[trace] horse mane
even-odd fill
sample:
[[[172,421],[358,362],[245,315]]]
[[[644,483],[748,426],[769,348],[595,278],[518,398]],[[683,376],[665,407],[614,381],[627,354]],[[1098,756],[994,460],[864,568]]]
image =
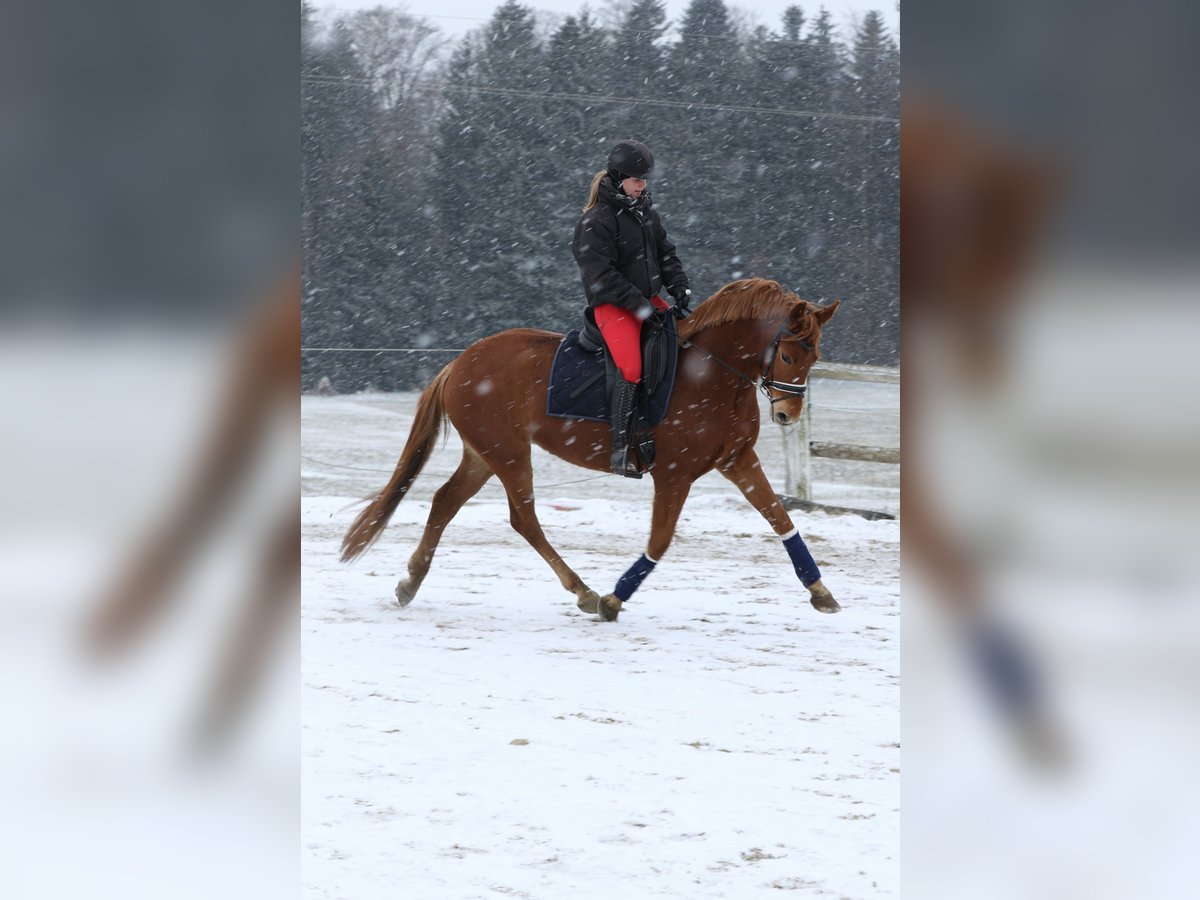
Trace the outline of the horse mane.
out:
[[[687,339],[707,328],[737,321],[790,317],[799,305],[811,312],[814,306],[793,293],[784,291],[779,282],[756,277],[731,282],[722,287],[710,298],[697,306],[693,315],[679,322],[678,331],[680,337]],[[814,344],[819,332],[817,323],[813,315],[805,315],[799,326],[799,337]]]

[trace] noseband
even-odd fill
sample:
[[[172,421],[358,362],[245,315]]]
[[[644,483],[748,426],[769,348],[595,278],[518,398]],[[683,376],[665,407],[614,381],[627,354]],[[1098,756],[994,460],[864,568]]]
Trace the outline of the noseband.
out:
[[[798,384],[777,381],[772,378],[773,368],[780,344],[785,340],[796,340],[804,350],[810,351],[814,349],[811,343],[801,339],[800,335],[786,330],[787,320],[785,319],[765,355],[762,375],[759,388],[772,405],[777,402],[782,402],[793,397],[803,397],[807,390],[807,384]],[[779,398],[770,397],[770,389],[787,395]]]

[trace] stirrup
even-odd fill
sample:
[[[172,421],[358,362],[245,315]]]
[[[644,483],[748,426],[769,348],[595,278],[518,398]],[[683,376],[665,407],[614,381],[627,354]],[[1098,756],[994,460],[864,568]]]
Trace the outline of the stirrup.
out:
[[[638,479],[642,478],[642,471],[638,469],[636,462],[630,456],[629,448],[627,447],[623,450],[614,451],[610,463],[610,467],[613,474],[620,475],[624,477]]]

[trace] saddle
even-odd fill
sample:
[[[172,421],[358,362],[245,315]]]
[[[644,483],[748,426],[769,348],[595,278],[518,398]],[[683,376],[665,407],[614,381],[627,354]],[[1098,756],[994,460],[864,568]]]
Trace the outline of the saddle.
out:
[[[547,404],[547,415],[609,423],[610,419],[610,396],[619,373],[588,308],[583,328],[570,330],[558,345],[551,367]],[[642,331],[643,376],[639,385],[631,444],[636,447],[644,465],[649,466],[654,458],[652,429],[662,421],[668,408],[675,377],[678,347],[675,316],[668,311],[655,311]]]

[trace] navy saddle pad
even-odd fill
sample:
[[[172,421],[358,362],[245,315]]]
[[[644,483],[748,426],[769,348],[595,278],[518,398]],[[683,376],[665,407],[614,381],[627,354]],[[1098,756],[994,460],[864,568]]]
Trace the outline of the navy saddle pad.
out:
[[[565,335],[558,347],[551,368],[547,407],[547,415],[605,422],[611,421],[608,394],[607,351],[603,348],[590,352],[579,345],[579,330],[572,330]],[[666,414],[674,381],[678,350],[674,317],[662,316],[662,328],[643,345],[643,385],[650,388],[650,398],[641,400],[639,428],[654,428]]]

